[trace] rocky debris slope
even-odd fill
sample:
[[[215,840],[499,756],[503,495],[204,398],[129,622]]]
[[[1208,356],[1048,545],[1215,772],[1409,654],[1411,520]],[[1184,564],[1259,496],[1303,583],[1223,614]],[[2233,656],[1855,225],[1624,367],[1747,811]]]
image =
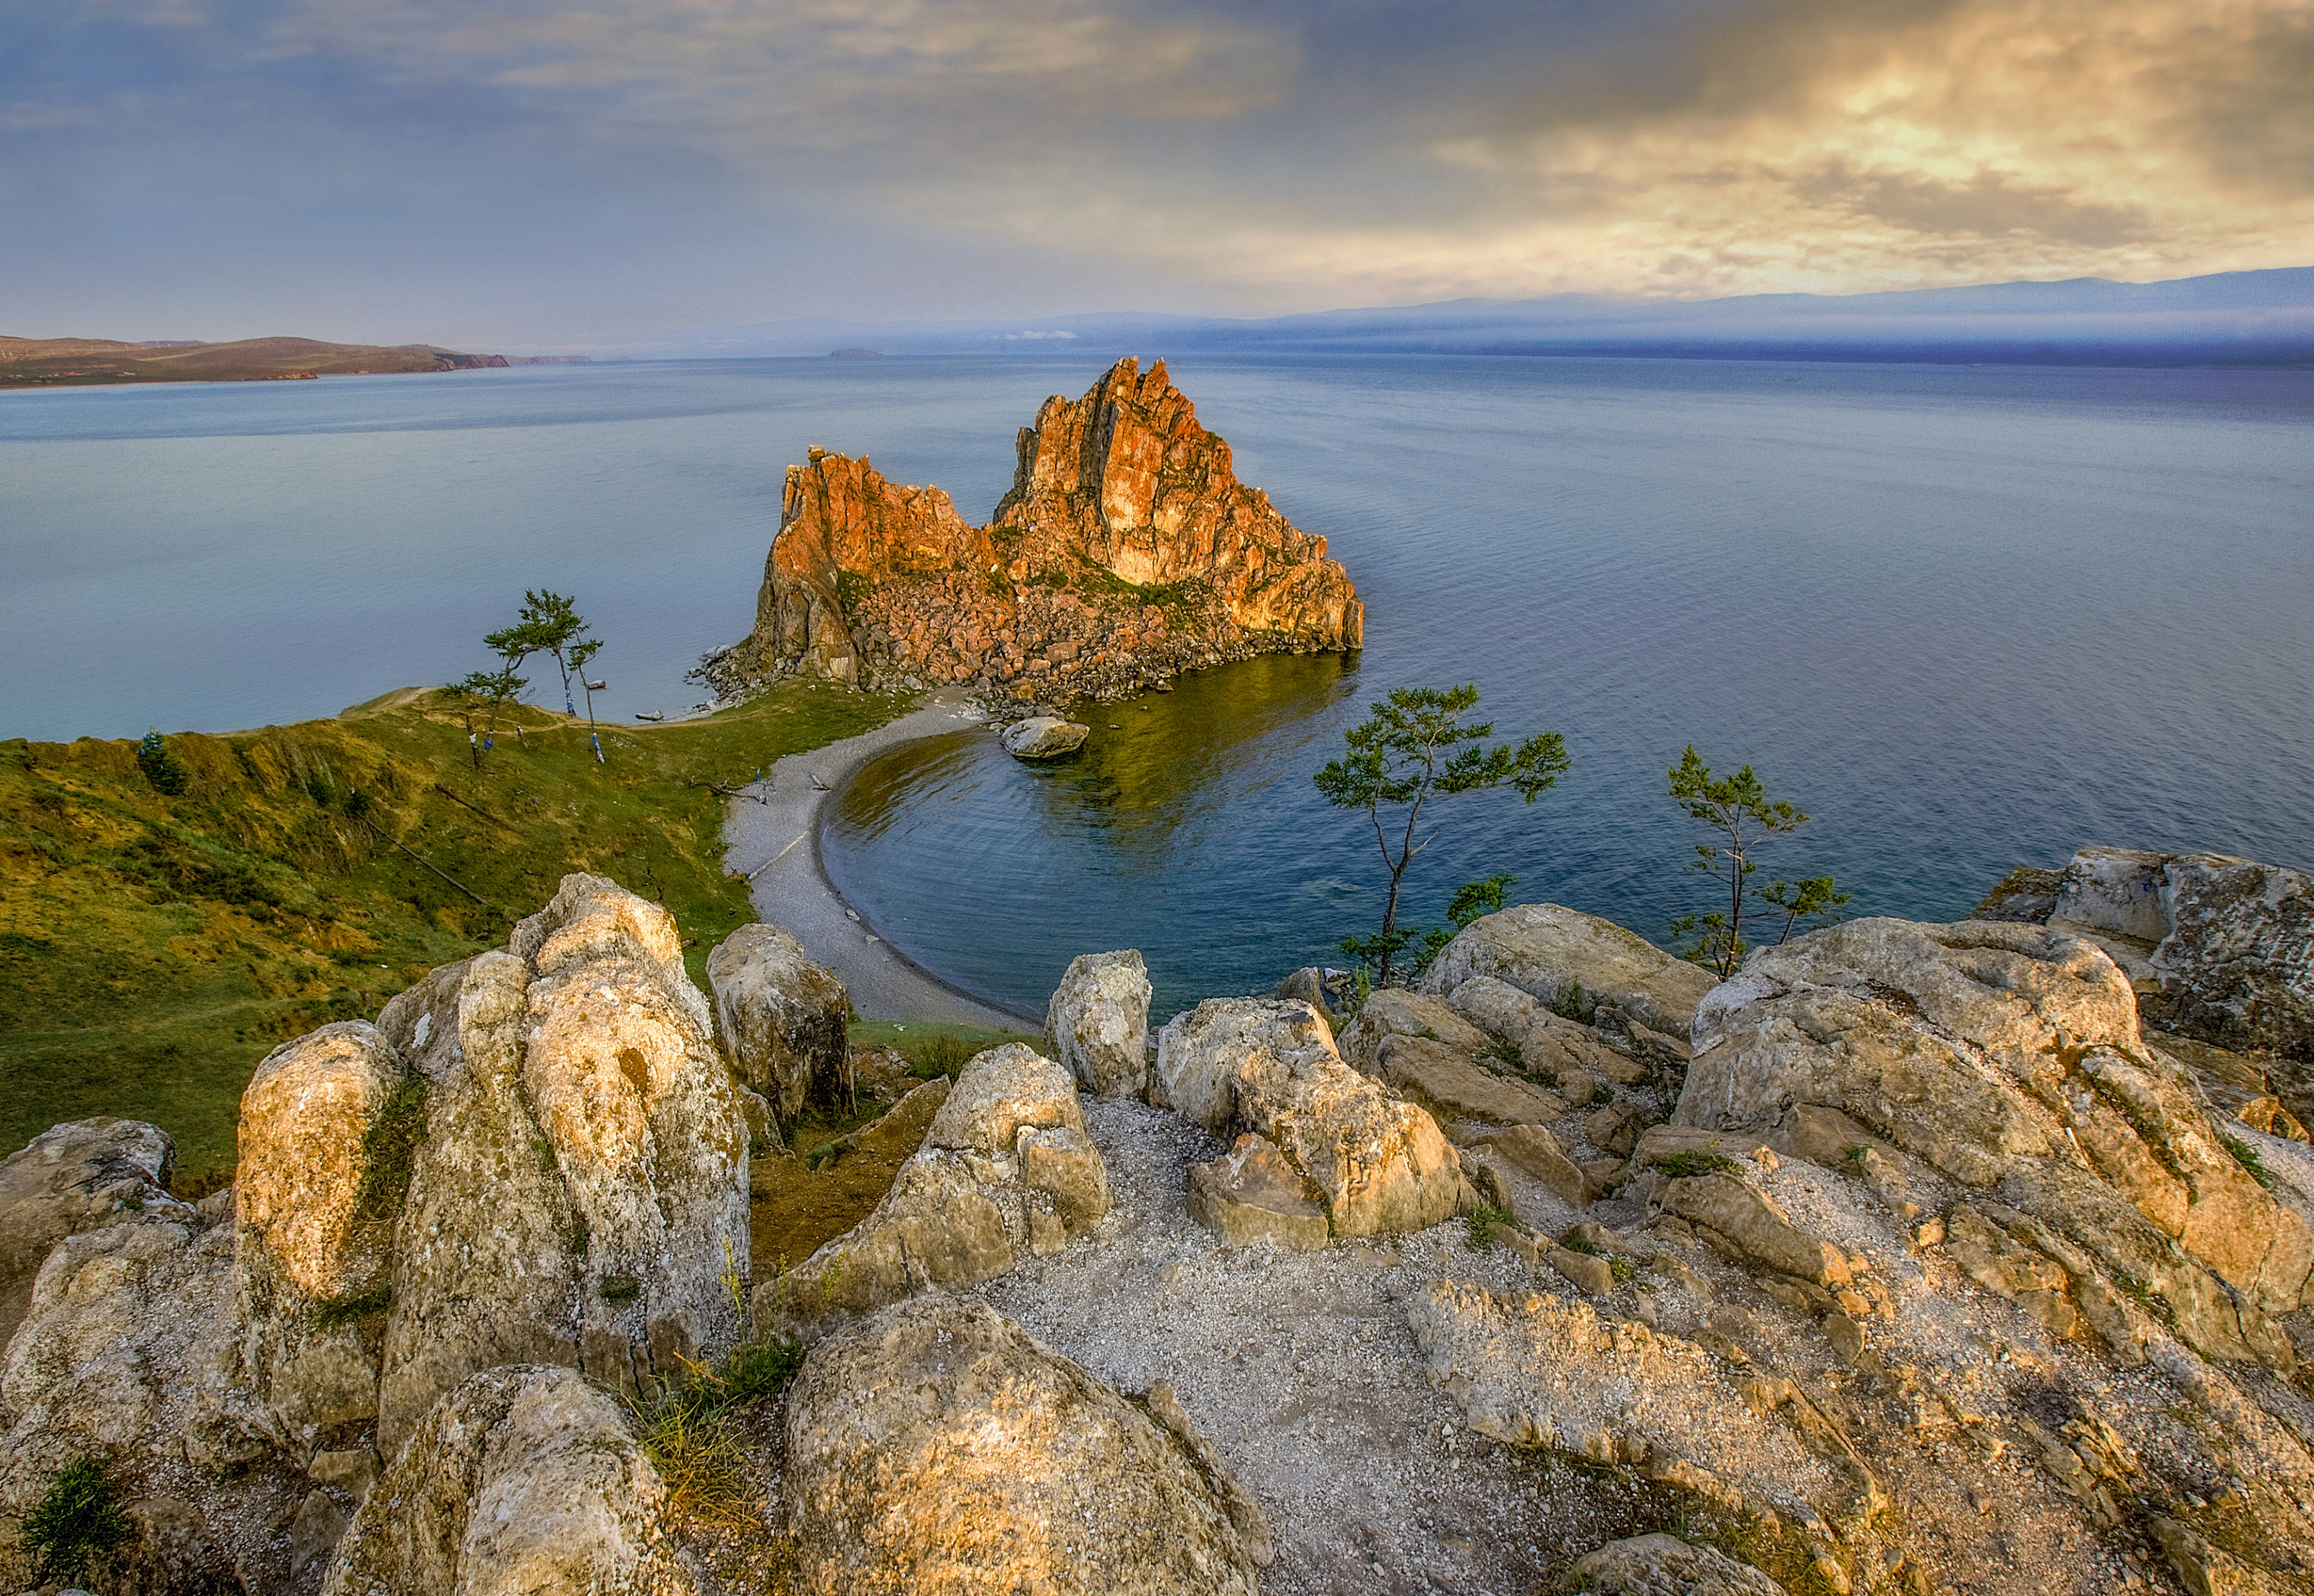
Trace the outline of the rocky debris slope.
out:
[[[1074,402],[1055,395],[1020,435],[1016,480],[988,526],[968,526],[942,491],[890,484],[866,462],[811,449],[807,465],[790,466],[752,635],[704,666],[709,683],[726,693],[785,671],[863,684],[973,683],[1023,699],[1115,696],[1185,669],[1256,653],[1357,648],[1364,613],[1343,568],[1232,472],[1229,445],[1203,428],[1160,362],[1144,373],[1127,357]]]
[[[1086,1135],[1074,1082],[1064,1067],[1014,1043],[982,1053],[967,1063],[932,1116],[919,1151],[903,1165],[888,1193],[868,1217],[787,1274],[756,1285],[752,1309],[759,1325],[783,1325],[814,1338],[844,1319],[930,1290],[978,1285],[1030,1258],[1048,1257],[1101,1219],[1109,1204],[1106,1168]]]
[[[1101,1596],[1194,1591],[1221,1596],[1253,1596],[1270,1539],[1261,1515],[1163,1387],[1149,1394],[1144,1411],[989,1308],[936,1294],[899,1304],[817,1345],[788,1400],[784,1492],[789,1522],[801,1547],[796,1589],[809,1593],[1042,1592]]]
[[[1427,1229],[1471,1204],[1458,1160],[1431,1118],[1415,1106],[1392,1098],[1341,1061],[1326,1022],[1305,1002],[1269,999],[1220,999],[1205,1001],[1162,1027],[1150,1089],[1151,1102],[1181,1114],[1211,1133],[1232,1130],[1267,1142],[1308,1186],[1300,1217],[1319,1212],[1337,1238]],[[1236,1170],[1206,1172],[1207,1181],[1233,1181],[1239,1200],[1252,1195],[1242,1177],[1254,1150],[1240,1150]]]

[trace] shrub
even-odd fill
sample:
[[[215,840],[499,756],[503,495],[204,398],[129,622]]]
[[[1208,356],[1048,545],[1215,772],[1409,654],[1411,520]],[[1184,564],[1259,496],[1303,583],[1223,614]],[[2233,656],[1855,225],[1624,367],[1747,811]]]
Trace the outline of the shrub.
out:
[[[140,768],[155,789],[167,796],[181,796],[189,789],[191,772],[155,727],[140,740],[137,757]]]
[[[45,1494],[24,1519],[19,1536],[19,1547],[35,1558],[34,1583],[76,1581],[86,1573],[93,1555],[112,1550],[129,1534],[129,1525],[117,1506],[115,1488],[102,1460],[84,1457],[66,1465],[54,1478]]]
[[[910,1076],[926,1081],[941,1077],[955,1078],[976,1051],[967,1043],[954,1036],[934,1035],[907,1051]]]
[[[1471,1250],[1481,1250],[1495,1245],[1490,1227],[1497,1223],[1507,1224],[1513,1222],[1513,1215],[1502,1210],[1489,1205],[1480,1204],[1467,1216],[1468,1245]]]

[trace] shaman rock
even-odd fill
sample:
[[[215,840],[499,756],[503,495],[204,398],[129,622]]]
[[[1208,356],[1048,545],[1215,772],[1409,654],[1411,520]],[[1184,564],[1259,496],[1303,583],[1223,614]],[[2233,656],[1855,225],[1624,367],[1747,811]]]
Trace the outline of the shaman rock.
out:
[[[940,489],[894,485],[861,460],[818,450],[787,472],[781,522],[767,559],[754,632],[710,665],[710,680],[729,688],[785,671],[851,683],[903,679],[1017,685],[1020,694],[1063,698],[1117,693],[1189,667],[1255,653],[1356,648],[1362,639],[1363,609],[1341,565],[1326,557],[1324,540],[1296,530],[1260,491],[1236,481],[1227,444],[1204,428],[1160,361],[1144,373],[1127,357],[1075,401],[1055,395],[1019,436],[1016,480],[988,526],[969,526]]]

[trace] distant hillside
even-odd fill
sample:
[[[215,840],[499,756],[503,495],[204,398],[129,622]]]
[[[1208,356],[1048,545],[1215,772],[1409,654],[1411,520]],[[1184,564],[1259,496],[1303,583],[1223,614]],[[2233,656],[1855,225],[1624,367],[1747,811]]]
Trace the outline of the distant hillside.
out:
[[[89,339],[36,339],[0,336],[0,387],[62,386],[148,382],[278,380],[369,373],[415,373],[506,366],[513,363],[505,356],[464,353],[427,345],[384,347],[340,344],[284,336],[217,343],[164,341],[136,343]]]

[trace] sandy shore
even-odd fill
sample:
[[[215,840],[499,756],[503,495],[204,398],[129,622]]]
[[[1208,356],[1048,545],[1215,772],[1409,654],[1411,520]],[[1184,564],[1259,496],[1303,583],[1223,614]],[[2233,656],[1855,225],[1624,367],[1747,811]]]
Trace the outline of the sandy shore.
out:
[[[813,959],[829,968],[843,982],[856,1012],[868,1018],[918,1019],[1011,1030],[1040,1030],[1043,1017],[1013,1014],[973,998],[926,972],[881,938],[838,894],[826,874],[818,846],[825,803],[867,759],[895,745],[978,723],[983,716],[958,693],[933,693],[923,701],[923,707],[876,730],[780,760],[764,781],[732,799],[724,830],[728,868],[750,875],[752,902],[759,917],[794,934]]]

